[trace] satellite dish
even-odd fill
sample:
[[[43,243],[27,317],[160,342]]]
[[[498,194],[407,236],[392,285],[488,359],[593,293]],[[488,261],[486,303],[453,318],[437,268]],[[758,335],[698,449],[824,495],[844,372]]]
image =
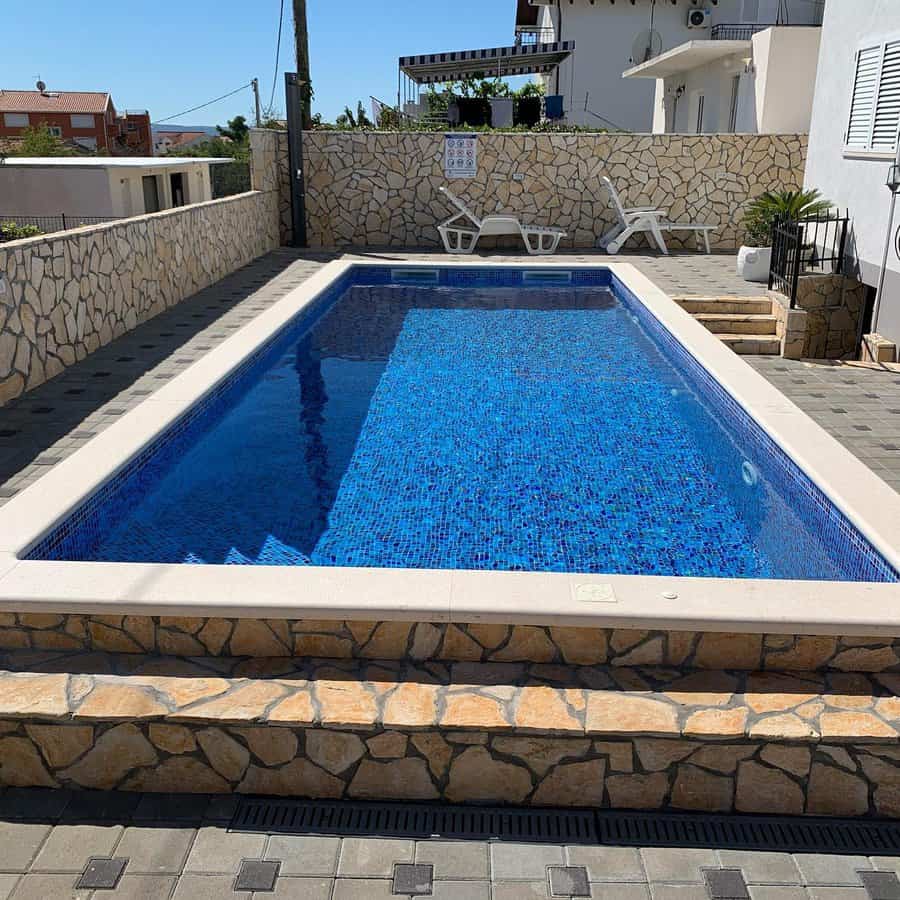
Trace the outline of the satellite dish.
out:
[[[46,85],[42,80],[38,80],[36,86],[38,90],[43,94],[46,90]]]
[[[662,38],[659,32],[654,29],[647,29],[640,32],[635,38],[632,49],[631,63],[634,65],[639,65],[659,55],[662,49]]]

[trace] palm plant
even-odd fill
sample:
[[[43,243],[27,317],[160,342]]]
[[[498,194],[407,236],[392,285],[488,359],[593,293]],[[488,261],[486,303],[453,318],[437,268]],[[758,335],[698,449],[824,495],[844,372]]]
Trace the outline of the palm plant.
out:
[[[744,219],[747,246],[764,247],[770,245],[773,226],[776,220],[798,221],[802,219],[826,214],[831,208],[830,201],[823,199],[817,189],[804,190],[767,192],[753,200],[747,207]]]

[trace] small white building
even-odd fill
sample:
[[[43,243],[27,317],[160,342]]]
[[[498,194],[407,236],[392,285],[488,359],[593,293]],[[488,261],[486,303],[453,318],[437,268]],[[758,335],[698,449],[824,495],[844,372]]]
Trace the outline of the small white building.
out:
[[[804,186],[818,189],[837,206],[849,209],[852,222],[848,246],[852,268],[870,289],[864,330],[876,331],[900,347],[900,257],[896,239],[900,216],[895,220],[877,324],[870,319],[886,241],[891,195],[885,184],[900,136],[900,0],[830,0],[826,7],[822,31],[821,60],[816,83]]]
[[[728,62],[737,69],[726,73],[709,104],[716,108],[714,118],[704,114],[704,131],[729,130],[718,127],[719,109],[724,108],[727,125],[733,77],[744,71],[743,59],[754,57],[749,48],[754,34],[775,26],[819,26],[825,0],[617,0],[518,0],[516,26],[517,42],[524,44],[576,40],[576,50],[544,76],[548,94],[563,95],[567,123],[595,127],[615,126],[629,131],[649,132],[655,123],[655,81],[637,77],[622,78],[622,73],[678,48],[678,64],[689,62],[692,69],[733,56],[742,62]],[[779,48],[764,49],[759,42],[759,61],[780,57]],[[688,117],[689,102],[679,99],[677,117]],[[856,6],[855,0],[835,0],[839,5]],[[784,91],[795,91],[797,84],[783,85]],[[806,48],[811,39],[797,36]],[[696,51],[700,45],[711,45],[707,51]],[[692,45],[685,58],[684,45]],[[747,120],[753,119],[748,107]]]
[[[755,33],[736,25],[730,38],[686,42],[646,62],[630,68],[623,73],[624,79],[652,79],[655,83],[652,129],[654,133],[808,133],[810,125],[821,35],[821,27],[774,26]]]
[[[102,157],[7,157],[0,165],[0,215],[85,217],[117,218],[134,216],[212,199],[210,165],[230,162],[226,159],[202,158]]]

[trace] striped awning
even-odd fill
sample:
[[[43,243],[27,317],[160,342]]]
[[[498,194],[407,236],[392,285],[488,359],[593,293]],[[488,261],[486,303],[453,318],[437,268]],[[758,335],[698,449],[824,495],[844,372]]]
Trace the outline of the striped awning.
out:
[[[482,74],[486,77],[505,77],[509,76],[547,73],[575,51],[575,41],[558,42],[439,53],[399,57],[399,69],[413,81],[419,84],[441,83],[460,80],[468,76]]]

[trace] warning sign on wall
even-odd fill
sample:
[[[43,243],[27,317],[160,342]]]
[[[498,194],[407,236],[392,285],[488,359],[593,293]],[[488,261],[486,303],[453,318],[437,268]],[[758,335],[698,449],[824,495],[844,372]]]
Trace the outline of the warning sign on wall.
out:
[[[447,134],[445,142],[445,174],[447,178],[474,178],[477,173],[477,134]]]

